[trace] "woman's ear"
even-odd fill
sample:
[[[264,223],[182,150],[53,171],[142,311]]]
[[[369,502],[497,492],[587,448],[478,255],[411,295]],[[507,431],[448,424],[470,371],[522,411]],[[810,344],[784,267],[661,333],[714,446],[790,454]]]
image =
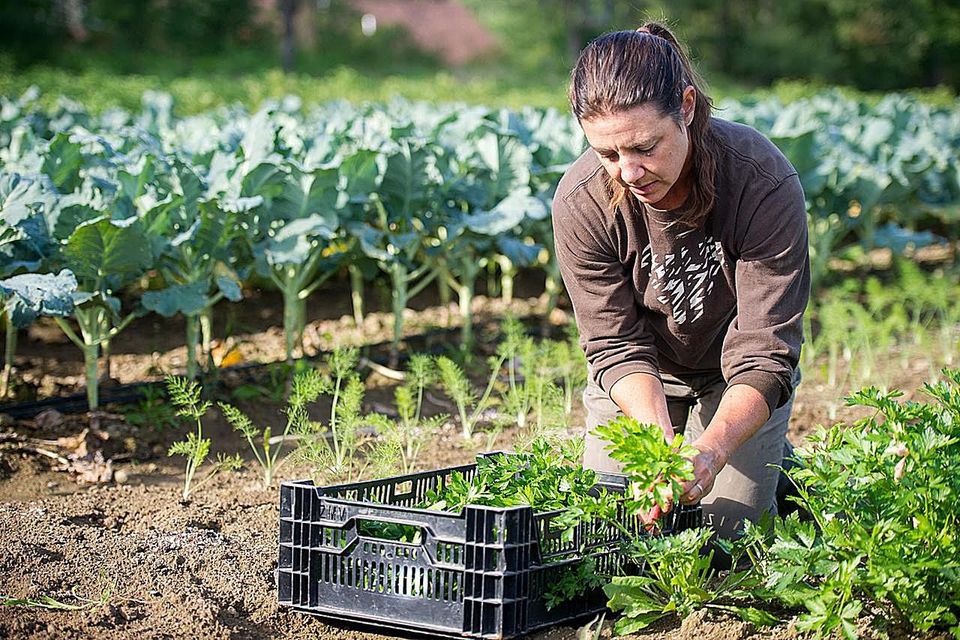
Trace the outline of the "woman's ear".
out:
[[[696,91],[693,86],[687,86],[684,90],[681,105],[681,112],[685,126],[690,126],[694,119],[696,103]]]

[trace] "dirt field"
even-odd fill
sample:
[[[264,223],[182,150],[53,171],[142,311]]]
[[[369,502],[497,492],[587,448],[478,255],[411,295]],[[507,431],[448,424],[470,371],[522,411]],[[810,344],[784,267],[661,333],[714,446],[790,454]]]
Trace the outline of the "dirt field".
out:
[[[220,475],[199,489],[187,504],[180,500],[183,472],[181,461],[166,458],[165,451],[186,429],[138,427],[125,422],[117,407],[109,406],[92,424],[88,415],[49,412],[31,420],[4,420],[0,433],[50,444],[45,448],[71,458],[80,474],[110,482],[77,484],[77,475],[54,470],[58,463],[44,455],[8,447],[0,453],[0,596],[37,600],[46,595],[80,610],[62,610],[10,605],[0,607],[0,638],[313,638],[361,640],[385,637],[277,608],[275,575],[278,547],[278,484],[265,491],[255,468]],[[111,376],[124,383],[153,378],[182,364],[181,327],[174,321],[146,320],[126,331],[115,344]],[[48,327],[40,325],[21,341],[18,371],[41,396],[75,392],[80,388],[82,363],[78,351]],[[371,343],[386,339],[391,326],[388,315],[374,307],[362,328],[354,328],[345,297],[317,297],[307,316],[316,319],[307,330],[306,351],[329,348],[336,342]],[[244,303],[255,315],[239,318],[221,312],[216,333],[223,336],[227,321],[233,324],[234,341],[246,361],[274,359],[282,352],[279,300],[267,294],[257,303]],[[711,614],[663,622],[641,638],[792,638],[797,636],[790,621],[770,630],[760,630],[725,616]],[[816,424],[828,422],[828,401],[834,402],[844,391],[827,388],[810,374],[799,390],[790,437],[798,444]],[[483,445],[466,446],[450,424],[420,461],[424,469],[469,462]],[[205,425],[216,452],[250,454],[244,441],[214,410]],[[415,333],[446,325],[452,313],[423,299],[409,319],[408,330]],[[388,403],[394,382],[374,373],[368,379],[367,411]],[[900,385],[911,392],[928,371],[928,363],[918,361],[896,374]],[[279,422],[279,406],[256,400],[241,405],[258,419]],[[480,298],[477,309],[480,321],[494,322],[506,310],[502,302]],[[531,636],[541,640],[579,637],[577,628],[562,628]],[[538,312],[538,300],[521,298],[510,307],[521,316]],[[875,630],[864,624],[864,637],[908,637],[897,629]],[[307,470],[284,467],[280,479],[305,478]],[[494,445],[507,449],[513,434],[505,431]],[[858,414],[843,407],[838,417],[851,420]],[[564,312],[557,312],[551,321],[564,322]],[[450,340],[442,332],[433,341]]]

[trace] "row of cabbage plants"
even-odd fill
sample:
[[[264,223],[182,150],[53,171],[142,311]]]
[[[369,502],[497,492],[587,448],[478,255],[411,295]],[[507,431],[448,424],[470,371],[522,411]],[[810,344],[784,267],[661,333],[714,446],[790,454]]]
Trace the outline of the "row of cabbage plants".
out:
[[[15,99],[0,98],[0,286],[6,326],[6,379],[13,361],[17,330],[46,314],[85,352],[89,405],[97,406],[96,377],[98,359],[133,318],[148,313],[186,318],[187,375],[197,373],[197,353],[210,350],[212,309],[221,300],[241,301],[244,283],[271,281],[283,295],[287,358],[293,357],[303,333],[306,299],[334,274],[347,270],[359,306],[364,282],[381,276],[390,282],[395,320],[394,351],[402,333],[403,311],[410,297],[435,282],[444,298],[454,292],[462,315],[464,344],[471,344],[471,303],[479,274],[487,266],[497,269],[508,297],[516,269],[530,265],[544,269],[551,306],[561,288],[553,255],[549,207],[558,178],[585,147],[577,122],[553,109],[511,110],[401,102],[358,106],[336,102],[306,109],[297,97],[269,103],[253,114],[237,106],[185,118],[176,117],[169,95],[145,94],[142,112],[109,111],[96,115],[65,99],[52,111],[37,107],[35,91]],[[750,123],[768,133],[798,167],[808,196],[814,264],[825,268],[825,256],[852,238],[871,246],[931,242],[935,230],[956,217],[960,199],[959,110],[935,109],[906,96],[892,96],[873,109],[832,94],[792,105],[723,103],[720,115]]]

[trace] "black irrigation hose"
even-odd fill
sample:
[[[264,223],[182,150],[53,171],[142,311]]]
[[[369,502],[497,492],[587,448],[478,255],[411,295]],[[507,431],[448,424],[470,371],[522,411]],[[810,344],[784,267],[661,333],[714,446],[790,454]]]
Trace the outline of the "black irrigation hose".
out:
[[[0,414],[5,414],[15,419],[31,419],[46,409],[54,409],[61,413],[81,413],[88,410],[86,391],[75,394],[19,403],[0,403]],[[146,394],[148,388],[164,387],[164,380],[157,380],[119,385],[100,389],[100,404],[104,406],[110,404],[129,404],[142,399]],[[256,380],[258,372],[285,362],[277,361],[266,363],[249,363],[218,369],[218,377],[226,373],[238,373],[248,381]],[[445,334],[450,334],[461,331],[459,326],[447,328],[437,328],[403,338],[400,342],[405,343],[433,338]],[[386,340],[372,344],[363,345],[362,349],[371,351],[390,347],[392,340]],[[309,362],[317,361],[330,354],[328,349],[300,359]],[[387,357],[368,356],[370,360],[382,365],[387,363]],[[539,316],[527,316],[525,320]]]

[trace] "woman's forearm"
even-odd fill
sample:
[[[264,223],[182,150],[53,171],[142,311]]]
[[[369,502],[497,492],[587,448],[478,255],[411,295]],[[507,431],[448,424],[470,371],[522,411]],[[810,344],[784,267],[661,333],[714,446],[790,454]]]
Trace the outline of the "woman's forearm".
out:
[[[742,384],[735,384],[726,391],[713,418],[699,438],[691,444],[701,452],[693,458],[694,468],[694,478],[684,483],[681,501],[690,504],[695,503],[711,492],[718,473],[727,463],[733,453],[756,433],[769,417],[768,405],[762,394],[755,388]]]
[[[742,384],[735,384],[726,391],[713,418],[707,426],[704,432],[694,444],[703,451],[710,451],[716,456],[719,466],[716,470],[725,465],[731,454],[752,437],[769,418],[769,410],[765,399],[759,391],[750,386]]]
[[[633,418],[642,423],[650,423],[658,425],[664,432],[666,436],[672,438],[674,432],[670,418],[666,399],[661,381],[654,375],[639,372],[629,374],[618,380],[612,387],[610,391],[611,398],[625,415]]]

